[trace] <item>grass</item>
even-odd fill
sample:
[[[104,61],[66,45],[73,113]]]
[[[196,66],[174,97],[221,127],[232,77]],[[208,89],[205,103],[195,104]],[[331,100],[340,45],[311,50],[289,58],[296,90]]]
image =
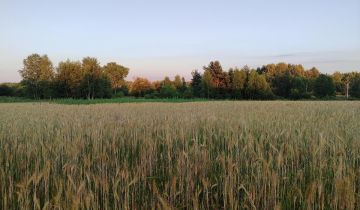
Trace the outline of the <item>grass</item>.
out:
[[[206,101],[206,99],[185,99],[179,98],[159,99],[151,99],[139,98],[129,97],[126,97],[122,98],[102,99],[84,100],[86,99],[56,99],[50,102],[61,104],[95,104],[116,103],[137,103],[154,102],[175,103],[191,102],[202,101]]]
[[[31,102],[35,102],[37,101],[32,99],[20,97],[12,97],[0,96],[0,103],[20,103]]]
[[[210,101],[207,99],[200,99],[202,98],[192,99],[173,98],[165,99],[147,99],[143,98],[127,97],[120,98],[102,99],[95,99],[91,100],[81,99],[73,99],[69,98],[59,99],[47,99],[37,100],[19,97],[1,97],[0,95],[0,103],[24,103],[28,102],[35,103],[42,102],[60,104],[78,105],[95,104],[117,103],[138,103],[153,102],[174,103],[194,102],[203,101]]]
[[[99,104],[84,106],[63,105],[50,103],[5,103],[0,105],[0,209],[360,209],[360,103],[337,101],[296,102],[286,101],[255,102],[249,101],[215,101],[211,102],[177,103],[145,103]]]
[[[17,97],[8,97],[0,96],[0,104],[3,103],[36,103],[43,102],[48,103],[63,104],[74,105],[99,104],[122,103],[151,103],[155,102],[168,103],[179,103],[194,102],[217,101],[234,101],[229,99],[227,100],[221,100],[201,98],[185,99],[181,98],[155,99],[138,98],[132,97],[115,98],[107,99],[95,99],[91,100],[83,99],[74,99],[68,98],[52,99],[48,99],[36,100],[27,98]],[[347,101],[345,96],[338,96],[333,98],[313,99],[303,99],[300,101]],[[349,98],[348,101],[353,101],[360,100],[355,98]],[[290,101],[287,99],[277,99],[280,101]]]

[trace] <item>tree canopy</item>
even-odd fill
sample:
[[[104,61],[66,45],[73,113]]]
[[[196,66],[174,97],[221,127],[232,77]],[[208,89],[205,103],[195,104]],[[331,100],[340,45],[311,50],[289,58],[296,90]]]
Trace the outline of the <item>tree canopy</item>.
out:
[[[203,67],[203,72],[196,70],[191,73],[192,77],[189,82],[179,75],[175,75],[173,81],[167,75],[163,80],[150,82],[147,78],[138,77],[131,81],[125,80],[129,73],[130,69],[115,62],[110,62],[102,67],[95,57],[86,57],[79,61],[64,60],[60,62],[55,69],[47,55],[32,54],[23,60],[23,67],[19,72],[23,79],[21,84],[9,86],[5,84],[0,86],[0,94],[11,96],[25,96],[38,99],[43,98],[57,98],[61,97],[78,98],[85,98],[89,99],[128,96],[155,98],[171,98],[176,97],[191,98],[238,99],[279,99],[283,98],[296,100],[304,98],[317,97],[317,98],[332,97],[336,94],[354,97],[360,97],[359,88],[359,73],[355,72],[344,73],[336,72],[332,75],[322,74],[314,67],[306,70],[301,64],[291,64],[285,63],[269,64],[253,69],[246,66],[240,69],[236,67],[225,71],[219,61],[212,61]]]

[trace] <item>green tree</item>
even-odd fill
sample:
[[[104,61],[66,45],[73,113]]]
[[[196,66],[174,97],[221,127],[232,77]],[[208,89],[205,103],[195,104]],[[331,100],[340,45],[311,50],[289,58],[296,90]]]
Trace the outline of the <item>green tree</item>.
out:
[[[192,95],[195,97],[201,97],[202,87],[202,75],[196,70],[192,72],[192,78],[191,83]]]
[[[353,79],[356,77],[357,73],[356,72],[353,72],[349,73],[344,73],[342,79],[343,82],[345,87],[344,89],[346,90],[344,90],[347,100],[349,97],[350,86],[351,84]]]
[[[160,97],[165,98],[172,98],[176,97],[177,93],[175,87],[172,85],[170,85],[166,84],[168,85],[163,85],[160,90]]]
[[[332,78],[334,82],[336,90],[336,92],[340,94],[344,94],[345,92],[345,85],[343,79],[342,81],[343,76],[342,73],[341,73],[337,71],[332,74]]]
[[[170,85],[168,86],[173,86],[173,83],[167,75],[161,83],[161,86]]]
[[[290,98],[295,100],[300,99],[306,97],[306,86],[305,79],[299,76],[296,76],[292,81],[290,93]]]
[[[290,94],[291,84],[291,77],[289,72],[285,72],[280,74],[275,75],[272,81],[272,88],[275,95],[285,98],[288,98]]]
[[[249,99],[268,99],[272,98],[272,94],[271,89],[269,85],[266,80],[265,76],[263,75],[258,74],[256,70],[252,70],[249,72],[246,90],[247,95]]]
[[[324,74],[320,74],[318,78],[315,81],[314,88],[315,94],[316,96],[321,98],[326,97],[330,97],[335,96],[335,86],[333,80],[330,76]]]
[[[84,77],[85,76],[83,70],[82,72],[81,62],[75,61],[66,60],[65,62],[60,62],[57,68],[57,73],[56,77],[57,85],[61,87],[62,90],[59,90],[60,94],[59,95],[66,97],[80,97],[80,91],[79,89],[81,84]]]
[[[187,89],[189,89],[184,77],[182,77],[182,84],[180,88],[180,91],[182,95]]]
[[[82,89],[87,99],[91,99],[95,98],[96,93],[98,85],[97,84],[98,80],[102,75],[101,67],[96,58],[86,57],[82,60],[82,72],[83,70],[85,76],[84,77],[82,83]]]
[[[293,66],[290,65],[285,63],[279,63],[277,64],[269,64],[263,67],[264,68],[260,71],[265,73],[265,74],[267,81],[269,81],[272,92],[276,95],[285,98],[289,97],[291,86],[291,78],[292,73],[297,74],[302,70],[298,70],[299,68],[301,69],[301,67]]]
[[[312,68],[306,71],[305,70],[305,75],[306,81],[305,79],[306,89],[306,93],[311,93],[315,90],[314,89],[315,80],[319,77],[320,73],[318,69],[314,67],[312,67]]]
[[[110,80],[107,75],[103,74],[98,78],[96,79],[95,84],[95,98],[111,98],[112,94],[112,85]]]
[[[39,54],[31,54],[27,58],[23,60],[23,68],[19,72],[23,79],[26,86],[27,91],[30,96],[36,99],[47,97],[49,96],[42,91],[50,88],[49,84],[53,80],[54,76],[54,72],[52,63],[47,55],[40,56]]]
[[[181,89],[182,85],[183,85],[180,75],[176,75],[174,79],[174,82],[173,83],[175,87],[177,90]]]
[[[236,70],[230,69],[229,71],[230,83],[232,94],[234,98],[238,99],[242,97],[242,93],[244,90],[247,77],[247,73],[243,70],[235,69]]]
[[[349,92],[352,97],[360,98],[360,74],[357,74],[357,75],[353,77],[350,84],[351,84],[350,87]]]
[[[117,91],[118,90],[124,87],[126,83],[125,80],[129,72],[129,68],[123,66],[118,64],[115,62],[109,62],[111,63],[107,63],[103,68],[104,72],[110,80],[111,82],[111,86],[114,91],[115,95]]]
[[[213,86],[211,85],[213,85],[212,80],[213,82],[212,76],[209,70],[205,70],[205,71],[202,77],[202,88],[204,95],[208,98],[210,98],[210,93]]]

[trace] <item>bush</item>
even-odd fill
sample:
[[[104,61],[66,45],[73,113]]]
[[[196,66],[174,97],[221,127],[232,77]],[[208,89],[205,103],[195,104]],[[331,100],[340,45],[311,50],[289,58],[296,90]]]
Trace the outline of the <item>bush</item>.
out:
[[[124,92],[120,91],[116,91],[118,92],[114,93],[113,97],[117,98],[121,98],[125,96]]]

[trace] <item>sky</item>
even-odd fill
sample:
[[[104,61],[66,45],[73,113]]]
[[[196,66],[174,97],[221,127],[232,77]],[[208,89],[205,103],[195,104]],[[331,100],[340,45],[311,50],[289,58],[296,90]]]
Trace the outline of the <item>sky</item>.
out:
[[[0,82],[17,82],[21,80],[18,70],[22,68],[22,60],[32,53],[47,54],[55,66],[62,60],[79,60],[87,56],[97,57],[101,65],[113,61],[130,68],[130,73],[127,79],[131,80],[138,76],[146,77],[152,80],[158,80],[168,76],[172,77],[177,74],[189,79],[194,68],[200,70],[212,60],[219,60],[225,70],[231,67],[240,67],[247,65],[254,68],[268,63],[287,62],[295,64],[303,64],[306,69],[315,66],[323,73],[360,71],[360,0],[354,0],[220,0],[176,0],[152,0],[143,1],[137,0],[119,1],[103,0],[99,1],[69,0],[0,0]]]

